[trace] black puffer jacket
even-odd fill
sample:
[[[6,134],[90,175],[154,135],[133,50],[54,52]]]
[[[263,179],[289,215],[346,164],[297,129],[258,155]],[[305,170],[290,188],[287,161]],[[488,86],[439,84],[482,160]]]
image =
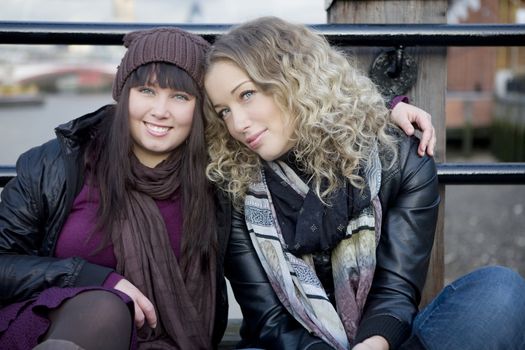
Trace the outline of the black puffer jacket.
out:
[[[92,286],[101,285],[112,269],[90,263],[80,258],[59,259],[53,257],[58,236],[68,216],[74,200],[83,185],[83,157],[85,148],[93,133],[93,129],[104,117],[113,112],[113,106],[105,106],[98,110],[60,126],[56,130],[57,138],[23,153],[17,162],[17,176],[6,185],[1,194],[0,209],[0,307],[31,297],[51,286],[66,287]],[[216,324],[214,332],[214,344],[218,344],[224,332],[227,322],[228,303],[222,267],[225,249],[225,239],[219,239],[219,249],[217,267],[217,287]],[[230,213],[229,207],[226,202],[219,204],[221,218],[228,219],[219,223],[221,234],[228,234]]]
[[[402,137],[398,157],[392,167],[383,171],[380,198],[383,210],[383,217],[381,237],[377,250],[377,263],[373,283],[367,299],[363,316],[357,334],[356,343],[374,335],[381,335],[387,339],[391,349],[396,349],[410,334],[412,320],[416,314],[426,276],[438,212],[439,198],[436,168],[432,158],[426,157],[420,158],[417,154],[418,139]],[[236,298],[240,305],[245,318],[241,331],[244,347],[259,347],[269,349],[330,349],[320,339],[308,333],[282,306],[269,283],[248,235],[243,215],[238,212],[233,212],[232,230],[225,262],[226,275],[230,281]]]

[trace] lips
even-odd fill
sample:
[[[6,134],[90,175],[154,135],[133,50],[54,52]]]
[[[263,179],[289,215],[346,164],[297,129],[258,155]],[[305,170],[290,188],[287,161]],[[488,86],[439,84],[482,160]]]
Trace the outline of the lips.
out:
[[[265,129],[261,131],[246,138],[246,142],[247,142],[250,148],[256,148],[260,143],[264,134],[267,130],[268,129]]]

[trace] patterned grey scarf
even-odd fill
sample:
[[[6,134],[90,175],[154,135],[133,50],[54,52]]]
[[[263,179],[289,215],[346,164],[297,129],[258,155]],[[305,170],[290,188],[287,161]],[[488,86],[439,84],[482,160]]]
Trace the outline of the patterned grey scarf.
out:
[[[371,196],[371,203],[348,221],[345,238],[331,251],[331,258],[337,311],[331,303],[315,271],[312,254],[308,254],[298,257],[288,251],[279,226],[276,213],[263,171],[261,170],[261,181],[250,185],[245,201],[245,218],[252,242],[271,284],[279,299],[293,317],[309,331],[314,333],[336,349],[349,349],[349,341],[354,339],[364,306],[372,281],[376,262],[375,252],[379,240],[381,224],[381,207],[378,195],[381,181],[381,165],[376,146],[364,166],[364,177],[369,188]],[[310,189],[291,168],[282,161],[267,163],[285,182],[304,198]]]

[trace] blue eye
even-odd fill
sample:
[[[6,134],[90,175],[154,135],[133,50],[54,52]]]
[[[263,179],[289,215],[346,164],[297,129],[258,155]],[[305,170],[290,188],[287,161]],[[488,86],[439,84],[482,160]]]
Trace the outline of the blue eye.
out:
[[[243,91],[240,95],[241,99],[246,100],[253,96],[256,92],[255,90],[246,90],[248,91]]]
[[[154,94],[154,90],[148,87],[139,87],[138,90],[140,93],[150,95]]]
[[[218,111],[216,111],[217,114],[219,118],[223,119],[226,118],[230,111],[228,108],[223,108],[225,109],[222,109]]]
[[[186,94],[176,93],[178,94],[174,94],[173,97],[178,100],[189,101],[190,99],[190,97]]]

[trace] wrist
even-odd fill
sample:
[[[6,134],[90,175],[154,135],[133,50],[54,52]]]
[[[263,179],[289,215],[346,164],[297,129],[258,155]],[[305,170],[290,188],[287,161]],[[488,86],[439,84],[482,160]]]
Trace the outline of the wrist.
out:
[[[394,109],[397,104],[401,102],[407,103],[407,104],[409,103],[409,99],[408,96],[404,95],[400,95],[402,96],[396,96],[389,102],[387,107],[390,110]]]

